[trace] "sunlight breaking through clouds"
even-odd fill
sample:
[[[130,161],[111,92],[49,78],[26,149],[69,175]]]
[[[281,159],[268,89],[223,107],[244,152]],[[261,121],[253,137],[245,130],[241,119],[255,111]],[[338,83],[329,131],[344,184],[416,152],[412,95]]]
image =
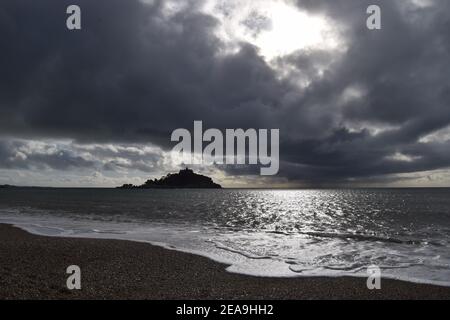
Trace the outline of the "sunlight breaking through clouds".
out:
[[[299,10],[291,1],[273,0],[250,1],[226,0],[208,0],[204,8],[204,12],[210,14],[221,22],[217,29],[217,35],[228,44],[228,50],[233,50],[241,42],[247,42],[257,47],[264,58],[269,62],[275,58],[288,55],[303,49],[319,49],[336,50],[340,43],[339,35],[335,31],[331,22],[322,16],[315,16]]]

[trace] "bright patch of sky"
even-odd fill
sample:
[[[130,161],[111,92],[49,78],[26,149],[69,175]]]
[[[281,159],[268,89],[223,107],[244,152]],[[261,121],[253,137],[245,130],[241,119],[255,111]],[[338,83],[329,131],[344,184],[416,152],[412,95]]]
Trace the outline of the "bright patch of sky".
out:
[[[228,44],[228,50],[234,50],[239,42],[247,42],[259,48],[260,53],[268,61],[278,57],[291,54],[298,50],[318,48],[334,50],[339,46],[339,38],[333,27],[332,23],[324,17],[310,15],[306,12],[301,12],[291,1],[273,0],[261,0],[257,1],[241,0],[206,0],[203,11],[215,17],[221,22],[217,30],[217,35]]]

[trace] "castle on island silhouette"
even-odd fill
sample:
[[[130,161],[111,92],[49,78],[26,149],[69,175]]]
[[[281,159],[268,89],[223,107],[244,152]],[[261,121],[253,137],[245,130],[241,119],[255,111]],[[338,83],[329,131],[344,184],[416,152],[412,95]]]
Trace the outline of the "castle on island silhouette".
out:
[[[222,189],[221,185],[214,183],[212,179],[206,176],[194,173],[194,171],[188,168],[184,169],[179,171],[179,173],[173,174],[169,174],[164,177],[157,179],[149,180],[144,184],[140,186],[135,186],[131,184],[125,184],[118,189],[191,189]]]

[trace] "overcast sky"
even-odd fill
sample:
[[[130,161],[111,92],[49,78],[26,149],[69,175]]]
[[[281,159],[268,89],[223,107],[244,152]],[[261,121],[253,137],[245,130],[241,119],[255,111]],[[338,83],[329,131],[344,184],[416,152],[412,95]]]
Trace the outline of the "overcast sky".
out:
[[[178,170],[179,166],[170,155],[172,131],[178,128],[192,129],[194,120],[202,120],[206,128],[280,129],[280,173],[274,177],[259,177],[259,167],[229,166],[196,168],[226,186],[293,187],[350,186],[450,186],[450,0],[296,0],[181,0],[171,1],[145,0],[2,0],[0,9],[0,184],[63,186],[115,186],[124,183],[141,184],[147,179]],[[80,5],[82,12],[82,30],[70,31],[66,28],[66,7],[71,4]],[[366,28],[366,9],[371,4],[378,4],[382,10],[382,30],[372,31]]]

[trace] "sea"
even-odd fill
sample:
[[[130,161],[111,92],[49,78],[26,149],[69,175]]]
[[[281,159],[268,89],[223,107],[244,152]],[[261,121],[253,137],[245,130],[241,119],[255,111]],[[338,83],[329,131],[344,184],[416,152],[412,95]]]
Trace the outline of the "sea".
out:
[[[225,264],[228,272],[265,277],[330,277],[343,276],[368,277],[368,267],[375,266],[380,268],[382,278],[398,279],[413,282],[450,286],[450,189],[373,189],[287,190],[244,190],[234,189],[212,190],[144,190],[88,189],[0,188],[0,223],[12,224],[34,234],[56,237],[122,239],[148,243],[166,248],[200,255]]]

